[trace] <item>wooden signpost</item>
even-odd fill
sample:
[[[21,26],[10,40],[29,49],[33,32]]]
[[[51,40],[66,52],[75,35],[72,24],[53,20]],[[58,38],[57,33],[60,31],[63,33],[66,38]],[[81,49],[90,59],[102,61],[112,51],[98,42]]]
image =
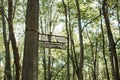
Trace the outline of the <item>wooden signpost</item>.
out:
[[[52,35],[48,34],[40,34],[39,37],[40,46],[46,48],[52,48],[57,49],[61,49],[65,50],[66,49],[67,37],[63,36]]]

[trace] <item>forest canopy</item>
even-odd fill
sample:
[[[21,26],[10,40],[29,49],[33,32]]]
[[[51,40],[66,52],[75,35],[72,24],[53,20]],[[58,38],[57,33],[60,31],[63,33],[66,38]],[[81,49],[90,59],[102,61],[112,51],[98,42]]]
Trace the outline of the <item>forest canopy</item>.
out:
[[[120,80],[120,0],[1,0],[0,3],[0,75],[0,80]]]

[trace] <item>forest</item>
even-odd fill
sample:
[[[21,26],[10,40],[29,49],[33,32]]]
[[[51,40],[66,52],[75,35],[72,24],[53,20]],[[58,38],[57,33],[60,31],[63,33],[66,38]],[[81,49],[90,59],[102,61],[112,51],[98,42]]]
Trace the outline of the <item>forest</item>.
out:
[[[0,0],[0,80],[120,80],[120,22],[120,0]]]

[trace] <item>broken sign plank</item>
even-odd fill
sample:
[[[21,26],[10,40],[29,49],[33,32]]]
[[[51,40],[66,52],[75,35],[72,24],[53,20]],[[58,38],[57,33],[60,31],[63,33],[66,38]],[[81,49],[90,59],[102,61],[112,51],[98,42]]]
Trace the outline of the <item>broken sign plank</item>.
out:
[[[65,37],[55,36],[56,39],[59,44],[59,42],[62,43],[66,44],[67,42],[67,38]]]
[[[57,43],[40,43],[40,46],[46,48],[52,48],[57,49],[61,49],[65,50],[66,49],[66,45],[62,44],[57,44],[59,43],[55,44]]]
[[[40,40],[43,41],[49,41],[48,35],[40,35]]]

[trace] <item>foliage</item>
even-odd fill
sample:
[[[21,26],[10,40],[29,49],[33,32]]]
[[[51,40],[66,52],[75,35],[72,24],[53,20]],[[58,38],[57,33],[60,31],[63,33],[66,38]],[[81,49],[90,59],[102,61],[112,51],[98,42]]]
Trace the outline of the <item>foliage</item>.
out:
[[[102,45],[103,45],[101,29],[101,18],[102,20],[102,24],[104,32],[105,40],[105,53],[107,61],[109,72],[110,78],[112,79],[111,65],[110,62],[110,56],[108,47],[109,45],[107,37],[107,32],[106,27],[103,16],[100,16],[100,10],[102,6],[102,0],[79,0],[80,7],[81,11],[81,22],[83,31],[84,49],[85,54],[84,61],[84,72],[83,70],[84,76],[84,80],[92,80],[93,78],[93,73],[95,57],[95,52],[96,48],[97,48],[97,60],[96,65],[97,63],[96,75],[98,75],[97,79],[102,80],[107,80],[107,77],[105,67],[105,63],[103,55],[103,49]],[[43,32],[49,34],[53,30],[53,34],[57,34],[61,35],[66,36],[66,32],[64,22],[65,24],[64,13],[64,9],[63,4],[61,0],[40,0],[39,2],[40,4],[39,9],[40,7],[39,18],[40,19],[39,26],[39,32],[42,33],[42,29],[43,27]],[[14,1],[15,9],[14,24],[14,30],[17,41],[17,43],[20,53],[20,62],[22,67],[23,53],[24,41],[26,13],[27,0],[12,0]],[[52,49],[51,52],[51,62],[52,60],[51,67],[51,79],[54,80],[67,80],[67,54],[66,50]],[[108,6],[107,4],[108,9],[108,13],[110,21],[110,24],[112,32],[115,42],[118,40],[117,44],[116,45],[116,49],[119,61],[119,67],[120,65],[120,42],[119,38],[120,33],[118,24],[120,24],[118,20],[117,13],[118,13],[120,14],[120,1],[116,2],[115,0],[107,0]],[[70,19],[68,18],[68,24],[69,26],[72,30],[72,37],[75,44],[75,52],[78,63],[79,61],[79,47],[80,47],[79,43],[77,19],[77,10],[75,6],[75,0],[65,0],[65,2],[67,6],[68,17],[70,16]],[[2,29],[2,25],[0,24],[0,73],[2,73],[0,76],[0,80],[2,80],[4,75],[5,55],[5,50],[3,44]],[[39,80],[44,80],[44,75],[43,56],[44,58],[43,48],[39,47],[39,67],[38,65],[39,70]],[[74,78],[74,80],[77,80],[77,76],[73,71],[74,67],[71,58],[70,59],[70,75],[71,80]],[[8,9],[7,0],[4,0],[5,12],[6,15],[8,13]],[[46,58],[46,67],[48,67],[48,49],[46,49],[46,54],[45,52]],[[59,28],[58,24],[62,24],[62,28]],[[70,47],[70,54],[72,57],[72,50]],[[52,24],[51,27],[52,30],[50,32],[50,24]],[[14,65],[12,59],[10,64]],[[96,41],[99,45],[96,47]],[[15,1],[19,1],[16,4],[15,6]],[[12,72],[14,72],[13,68],[12,67]],[[0,22],[1,24],[1,16],[0,18]],[[13,58],[13,56],[11,53],[11,57]],[[75,55],[73,55],[73,58],[75,58]],[[90,39],[91,41],[93,43],[90,43]],[[118,8],[118,12],[117,11],[117,6]],[[48,71],[48,68],[45,70]],[[58,30],[54,30],[57,28]],[[62,31],[60,33],[59,30]],[[11,52],[12,54],[12,50],[10,50]],[[72,43],[69,44],[72,45]],[[117,4],[118,6],[115,5]],[[92,51],[93,48],[93,53]]]

